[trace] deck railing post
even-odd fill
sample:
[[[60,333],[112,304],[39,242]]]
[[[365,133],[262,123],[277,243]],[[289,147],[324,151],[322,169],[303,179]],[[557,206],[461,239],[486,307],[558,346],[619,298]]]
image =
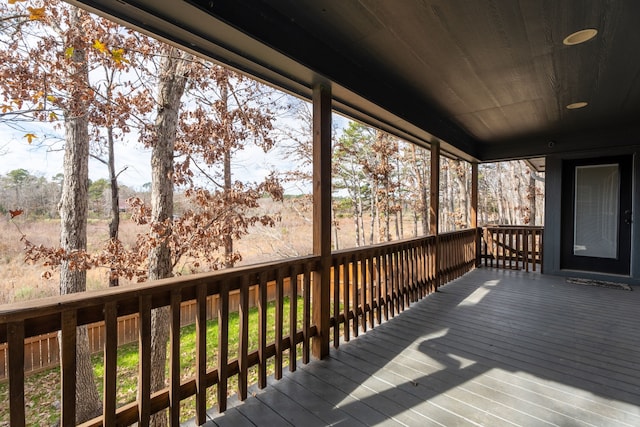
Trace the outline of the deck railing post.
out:
[[[312,350],[314,357],[321,359],[329,355],[330,332],[329,328],[330,310],[331,229],[331,89],[323,84],[315,84],[313,91],[313,253],[321,257],[319,270],[314,271],[312,288],[313,322],[317,327],[317,334],[313,340]]]
[[[471,166],[471,222],[470,227],[475,230],[475,243],[474,247],[475,253],[475,266],[480,268],[481,262],[481,234],[478,228],[478,162],[472,162]]]

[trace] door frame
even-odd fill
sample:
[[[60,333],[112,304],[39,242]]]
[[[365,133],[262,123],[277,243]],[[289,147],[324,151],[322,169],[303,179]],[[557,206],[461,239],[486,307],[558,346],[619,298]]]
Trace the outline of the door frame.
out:
[[[629,155],[619,156],[564,160],[562,164],[562,177],[561,230],[560,269],[578,270],[610,274],[630,275],[631,261],[632,224],[625,222],[631,219],[633,200],[633,156]],[[618,220],[618,244],[617,259],[579,256],[573,255],[574,241],[575,195],[575,171],[577,166],[607,165],[605,164],[619,164],[619,170],[620,190]]]

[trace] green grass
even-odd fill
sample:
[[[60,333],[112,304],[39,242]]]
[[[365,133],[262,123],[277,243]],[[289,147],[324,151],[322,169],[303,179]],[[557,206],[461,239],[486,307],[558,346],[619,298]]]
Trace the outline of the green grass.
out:
[[[60,380],[60,368],[53,368],[44,372],[28,376],[25,380],[26,424],[34,426],[50,426],[59,418]],[[117,398],[118,406],[135,401],[137,393],[138,355],[138,343],[132,343],[118,347],[117,358]],[[180,330],[180,352],[181,380],[195,376],[196,340],[195,325],[187,325]],[[211,369],[217,366],[218,320],[207,320],[206,339],[207,369]],[[232,312],[229,317],[229,361],[238,356],[239,329],[239,316],[237,312]],[[249,310],[249,353],[258,349],[258,311],[256,307]],[[9,417],[8,383],[0,383],[0,426],[8,425]],[[96,381],[100,395],[102,394],[104,371],[103,354],[98,354],[92,357]],[[273,342],[275,338],[275,302],[270,302],[267,311],[267,342]],[[186,420],[195,416],[195,401],[193,397],[183,400],[181,406],[181,419]],[[290,302],[288,298],[284,298],[283,335],[288,335]],[[207,405],[212,408],[216,403],[216,390],[213,386],[207,393]],[[298,330],[302,325],[303,301],[300,297],[297,304],[298,320]],[[235,393],[237,389],[237,377],[233,376],[228,383],[229,394]],[[257,383],[257,367],[250,369],[249,384]],[[268,368],[268,374],[274,373],[274,360],[271,359]],[[302,346],[298,345],[296,357],[301,357]],[[288,351],[282,358],[287,361]]]

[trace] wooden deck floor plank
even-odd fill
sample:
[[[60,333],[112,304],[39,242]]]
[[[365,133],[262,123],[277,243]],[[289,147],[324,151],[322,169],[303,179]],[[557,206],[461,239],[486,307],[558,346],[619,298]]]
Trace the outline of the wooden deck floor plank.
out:
[[[520,352],[523,349],[518,346],[512,345],[511,342],[500,340],[500,334],[492,329],[493,325],[483,323],[472,318],[466,319],[469,321],[461,327],[454,328],[444,320],[438,319],[437,316],[431,321],[437,323],[443,328],[449,328],[449,333],[453,335],[467,334],[466,337],[470,336],[468,330],[475,327],[481,327],[487,329],[487,332],[478,331],[479,334],[485,334],[485,338],[491,342],[490,345],[504,351]],[[609,363],[593,363],[593,359],[589,359],[586,354],[577,354],[581,359],[580,368],[585,370],[589,376],[601,374],[598,368],[606,369],[606,378],[601,378],[606,384],[609,379],[619,380],[622,384],[631,376],[637,375],[637,373],[627,369],[617,374],[614,368],[622,363],[614,360]],[[547,355],[543,352],[539,352],[544,348],[539,345],[532,345],[528,348],[535,348],[535,352],[540,354],[540,360],[546,363],[555,363],[561,366],[576,353],[575,349],[571,349],[564,354],[561,352],[556,352],[556,358]],[[431,315],[428,309],[420,313],[420,306],[416,306],[416,310],[408,312],[406,317],[410,322],[413,321],[417,324],[424,324],[424,317]],[[520,339],[518,336],[512,336],[511,341]],[[548,347],[554,351],[558,350],[556,348]],[[546,333],[544,330],[539,333]],[[496,340],[491,339],[495,336]],[[575,368],[574,365],[569,368]],[[483,342],[478,345],[482,346]],[[504,321],[508,321],[507,317]]]
[[[454,333],[448,331],[446,339],[430,340],[421,343],[422,352],[438,352],[442,354],[453,354],[482,362],[487,365],[500,367],[506,370],[518,370],[534,373],[543,377],[561,379],[567,383],[583,388],[596,393],[604,393],[615,398],[640,404],[640,399],[638,382],[627,382],[628,378],[617,381],[611,377],[617,376],[613,373],[609,377],[606,371],[594,372],[588,369],[550,358],[543,354],[535,354],[523,352],[499,345],[492,341],[484,342],[471,335],[462,332]],[[403,329],[398,329],[396,325],[389,325],[397,333],[401,333]]]
[[[504,314],[469,313],[446,319],[446,326],[459,325],[466,327],[470,323],[478,328],[485,324],[491,324],[492,331],[502,337],[525,339],[538,346],[545,346],[561,352],[567,348],[587,355],[593,359],[617,364],[622,368],[633,368],[636,363],[635,357],[637,352],[633,348],[620,349],[617,333],[613,337],[610,332],[606,333],[609,343],[599,341],[595,336],[587,338],[583,334],[579,334],[570,327],[560,325],[553,327],[546,325],[536,324],[517,317],[508,317]],[[437,321],[444,322],[439,319],[438,314],[417,306],[415,311],[409,318],[420,323]],[[605,339],[605,331],[597,335]]]
[[[577,421],[597,425],[638,425],[640,418],[616,410],[605,404],[596,407],[594,399],[579,399],[570,392],[565,391],[563,400],[550,398],[548,389],[544,390],[545,394],[535,392],[527,388],[516,387],[513,382],[501,383],[485,379],[490,374],[502,371],[498,369],[492,369],[475,362],[451,371],[452,376],[460,375],[460,380],[450,379],[444,379],[454,388],[452,394],[459,390],[463,390],[483,396],[496,403],[491,408],[511,420],[522,418],[516,413],[521,412],[542,421],[558,425],[567,425]],[[393,369],[393,363],[405,364],[410,367],[419,363],[404,355],[413,351],[407,349],[396,361],[388,365],[387,369]],[[504,406],[516,412],[510,417],[508,410],[502,412]],[[419,365],[423,368],[417,367],[423,372],[428,372],[424,365]],[[518,375],[514,375],[510,380],[517,379]],[[431,381],[431,377],[427,377],[425,381]],[[433,375],[443,374],[437,371]],[[525,422],[521,425],[533,425]],[[535,425],[540,424],[539,420]]]
[[[293,380],[289,378],[290,373],[285,373],[283,380],[274,382],[272,386],[280,392],[286,395],[291,399],[293,399],[323,421],[326,425],[337,426],[362,427],[366,425],[325,400],[321,395],[315,394],[313,390],[300,385]]]
[[[366,425],[374,425],[384,421],[390,425],[400,426],[402,424],[396,421],[387,419],[389,418],[377,409],[366,404],[332,385],[319,377],[305,370],[304,366],[296,372],[304,373],[300,374],[291,375],[291,378],[303,387],[307,387],[323,397],[327,402],[331,403],[335,406]]]
[[[634,347],[640,345],[640,337],[634,324],[628,320],[633,317],[640,299],[640,295],[627,291],[570,285],[559,281],[564,279],[537,275],[543,279],[534,280],[514,276],[508,281],[501,281],[500,292],[491,297],[494,302],[490,307],[491,312],[499,313],[504,310],[521,314],[551,327],[569,327],[585,336],[595,330],[599,337],[602,329],[610,330],[613,325],[621,334],[627,333],[629,339],[622,343],[635,343]],[[498,273],[491,271],[476,270],[472,278],[463,277],[461,282],[454,288],[444,288],[435,298],[441,297],[446,294],[452,296],[459,304],[483,283],[482,278]],[[448,309],[446,315],[456,316]],[[473,310],[473,306],[469,304],[466,308]],[[544,311],[537,311],[542,307]]]
[[[237,406],[238,411],[257,426],[285,426],[294,425],[280,415],[283,412],[280,406],[276,407],[271,407],[258,398],[256,397],[245,399],[244,403]]]
[[[354,381],[355,388],[350,394],[362,400],[370,400],[379,408],[377,404],[380,396],[393,402],[393,405],[386,402],[386,414],[394,416],[398,421],[412,425],[434,426],[451,425],[443,424],[441,418],[444,414],[439,411],[437,415],[439,420],[434,419],[427,410],[421,411],[416,408],[421,406],[428,407],[432,406],[426,401],[387,381],[383,381],[371,372],[363,371],[340,360],[340,351],[334,351],[326,364],[309,366],[309,370],[316,370],[321,376],[346,377]],[[375,393],[373,399],[371,393]],[[460,422],[456,419],[455,423]]]
[[[596,396],[591,393],[578,388],[570,387],[514,370],[493,369],[477,364],[478,376],[473,381],[493,382],[485,378],[497,378],[505,384],[508,390],[513,386],[512,392],[525,399],[528,391],[537,390],[531,401],[543,401],[544,406],[553,406],[555,402],[561,406],[581,406],[588,411],[597,412],[618,421],[627,423],[631,425],[640,425],[640,411],[638,406],[627,403],[615,401]],[[406,346],[402,354],[394,358],[401,363],[405,364],[418,363],[420,371],[437,368],[438,362],[431,363],[425,362],[423,353],[410,346],[413,341],[397,342],[402,339],[396,334],[385,333],[377,337],[373,333],[367,335],[369,341],[379,339],[383,342],[381,348],[389,348],[395,345]],[[364,339],[342,350],[351,351],[359,345],[365,346]],[[372,349],[368,348],[361,353],[373,353]],[[382,359],[389,355],[382,354]]]
[[[207,412],[208,422],[204,424],[204,427],[255,427],[255,424],[248,419],[236,408],[229,408],[224,413],[220,414],[214,410],[210,410]]]
[[[380,349],[381,348],[387,348],[393,345],[395,345],[391,342],[383,342],[379,344]],[[397,337],[397,335],[402,332],[400,331],[394,331],[394,333],[392,334],[384,334],[385,337],[392,336]],[[402,354],[406,354],[412,350],[408,349]],[[622,417],[618,417],[618,419],[623,420],[626,418],[623,415]],[[369,339],[375,335],[377,334],[369,334]],[[609,405],[605,405],[604,404],[603,409],[610,407]]]
[[[640,380],[640,372],[637,368],[637,364],[613,355],[601,355],[594,346],[590,348],[573,345],[569,340],[569,336],[556,336],[558,331],[536,330],[532,327],[531,332],[525,332],[521,329],[514,331],[511,323],[505,327],[485,318],[479,318],[459,316],[454,320],[445,321],[438,318],[437,314],[417,309],[404,319],[408,324],[419,325],[426,320],[433,327],[438,326],[449,329],[451,334],[460,334],[473,335],[476,339],[489,341],[497,348],[507,348],[518,351],[531,352],[542,355],[558,363],[578,364],[587,371],[596,374],[603,370],[614,380],[625,381],[630,377],[636,377]],[[636,359],[640,353],[625,352],[625,356]]]
[[[594,339],[601,343],[609,342],[633,350],[640,348],[640,339],[636,335],[635,325],[630,320],[634,316],[633,311],[619,309],[619,304],[614,300],[609,302],[615,305],[617,316],[613,317],[608,317],[600,313],[601,308],[595,309],[577,309],[574,305],[578,296],[564,300],[562,304],[553,307],[546,301],[542,301],[536,304],[529,302],[525,304],[519,304],[517,300],[506,299],[498,295],[492,296],[491,304],[478,307],[465,307],[466,314],[481,316],[485,315],[504,316],[517,318],[522,323],[557,330],[565,333],[574,333],[587,340]],[[439,309],[437,313],[442,313],[444,318],[456,318],[458,313],[444,313]],[[601,331],[613,331],[613,335],[603,335]],[[627,336],[627,339],[621,341],[619,337]],[[586,298],[583,294],[580,298]]]
[[[264,390],[256,393],[255,397],[269,407],[273,408],[277,408],[276,412],[291,424],[295,426],[316,427],[321,427],[326,426],[326,422],[310,411],[297,399],[292,398],[286,394],[282,393],[275,387],[269,387]]]
[[[504,403],[504,399],[497,400],[491,393],[487,393],[487,389],[476,391],[470,389],[466,384],[446,393],[451,397],[473,403],[481,411],[491,410],[494,415],[517,425],[543,425],[545,420],[518,409],[518,405],[509,405]],[[375,375],[382,380],[387,380],[395,387],[400,390],[404,388],[414,392],[413,399],[424,400],[426,396],[422,396],[415,388],[422,387],[432,388],[439,397],[443,391],[433,387],[432,381],[428,376],[445,374],[447,384],[455,384],[454,373],[447,372],[435,369],[431,371],[414,371],[409,383],[413,387],[406,387],[408,380],[396,372],[399,366],[397,362],[393,361],[379,367]],[[357,352],[353,355],[351,347],[348,351],[337,352],[336,358],[342,361],[352,369],[357,369],[366,361],[356,356],[365,354],[365,352]],[[431,410],[426,405],[416,404],[414,410],[429,417]],[[427,380],[414,379],[420,375]],[[367,363],[375,363],[368,359]],[[406,366],[413,367],[410,363]],[[518,404],[522,404],[522,400]]]
[[[455,396],[460,390],[486,397],[488,401],[483,407],[502,415],[510,420],[525,420],[528,416],[540,421],[535,422],[522,422],[522,425],[537,425],[545,422],[557,425],[568,425],[578,420],[596,425],[637,425],[638,417],[627,412],[618,410],[603,403],[600,408],[594,408],[594,400],[590,399],[581,401],[582,407],[573,404],[574,398],[567,401],[567,395],[563,396],[565,400],[554,400],[541,393],[527,395],[526,389],[517,389],[510,384],[503,390],[495,390],[480,382],[488,372],[495,373],[497,370],[475,364],[463,367],[465,373],[457,369],[443,371],[436,367],[421,363],[404,355],[413,350],[407,349],[384,367],[385,371],[397,372],[397,365],[405,367],[416,366],[416,371],[426,374],[415,382],[431,384],[438,381],[453,388],[448,394]],[[366,348],[367,352],[371,355],[372,349]],[[352,351],[354,346],[349,346],[348,351]],[[430,374],[429,368],[436,371]],[[377,375],[383,375],[380,371]],[[461,377],[456,379],[456,375]]]
[[[573,364],[565,359],[551,356],[541,352],[532,353],[513,345],[507,345],[498,341],[482,342],[478,337],[462,331],[449,332],[446,340],[432,341],[425,342],[422,347],[424,351],[436,351],[440,346],[444,346],[443,353],[449,352],[483,360],[490,365],[511,365],[515,369],[520,369],[550,376],[563,376],[568,381],[577,383],[594,391],[598,388],[606,388],[610,391],[619,391],[620,398],[629,393],[636,394],[638,389],[636,384],[628,382],[629,378],[609,370],[600,370],[585,364]]]
[[[396,375],[401,375],[412,377],[418,384],[435,388],[436,395],[446,394],[469,402],[473,401],[480,409],[492,411],[504,418],[514,422],[519,425],[543,425],[546,421],[556,425],[559,418],[565,423],[573,421],[571,417],[561,417],[542,406],[536,411],[525,410],[521,401],[513,402],[513,399],[505,399],[505,396],[510,397],[509,393],[502,393],[502,397],[497,393],[490,393],[491,389],[485,388],[479,391],[477,387],[468,387],[471,383],[488,371],[488,369],[476,366],[476,372],[473,371],[474,365],[469,365],[454,369],[438,366],[438,362],[412,359],[403,355],[410,349],[406,349],[384,367],[384,371]],[[373,352],[371,347],[361,354]],[[347,351],[352,351],[352,345]],[[384,375],[380,371],[377,375]],[[508,401],[512,400],[512,404]]]
[[[396,389],[414,397],[405,401],[405,405],[411,405],[414,410],[421,413],[446,426],[459,425],[473,425],[474,423],[462,416],[456,413],[459,408],[452,410],[446,408],[457,405],[458,401],[453,401],[451,405],[441,405],[425,396],[426,391],[420,390],[415,390],[416,385],[413,378],[406,377],[393,372],[389,370],[380,369],[371,374],[385,383],[393,385]],[[373,352],[369,352],[366,360],[361,359],[361,366],[368,368],[370,363],[378,356]],[[354,350],[349,345],[349,349],[343,348],[335,352],[331,355],[339,360],[342,356]],[[384,359],[379,366],[383,366],[390,361],[388,359]],[[417,397],[418,402],[414,401]]]
[[[384,393],[377,393],[368,386],[353,379],[352,373],[341,370],[337,362],[328,360],[323,363],[318,363],[306,366],[303,369],[309,373],[318,377],[357,400],[357,401],[375,409],[384,416],[383,420],[392,420],[397,421],[399,425],[429,425],[430,420],[417,414],[411,413],[406,406],[402,405]]]
[[[389,361],[389,365],[380,370],[375,374],[398,387],[453,414],[469,422],[484,425],[501,425],[509,422],[497,415],[481,409],[484,404],[489,403],[484,397],[449,388],[450,383],[445,379],[433,377],[428,381],[423,381],[424,375],[408,366],[401,365],[389,366],[394,363]],[[442,372],[447,376],[448,372]],[[390,394],[386,391],[385,395]]]

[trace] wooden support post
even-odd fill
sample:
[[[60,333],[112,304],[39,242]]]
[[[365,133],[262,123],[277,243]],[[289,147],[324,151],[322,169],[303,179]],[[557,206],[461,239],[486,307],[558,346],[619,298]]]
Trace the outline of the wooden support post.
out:
[[[221,413],[227,410],[227,397],[229,370],[228,367],[229,345],[229,284],[227,280],[220,283],[220,297],[218,307],[218,381],[217,391],[218,397],[218,412]]]
[[[175,427],[180,426],[180,385],[181,381],[180,362],[180,331],[181,327],[180,322],[181,292],[178,288],[171,291],[170,304],[170,341],[169,382],[170,386],[169,399],[170,404],[169,417],[170,426]],[[200,347],[199,342],[196,346],[196,366],[200,360]],[[196,318],[196,329],[201,327],[198,317],[200,308],[197,304]],[[196,392],[196,407],[201,400]],[[201,415],[199,409],[196,409],[196,420]],[[196,388],[201,386],[200,380],[196,379]],[[198,330],[196,341],[201,340],[199,331]],[[206,297],[206,288],[205,290],[205,299]],[[199,372],[199,367],[196,371]],[[206,287],[200,286],[204,289]]]
[[[117,358],[118,336],[117,305],[115,301],[110,301],[105,304],[104,311],[105,332],[104,353],[103,408],[103,417],[104,425],[116,425],[117,395]]]
[[[139,296],[139,320],[138,343],[139,358],[138,371],[138,424],[142,426],[149,426],[151,417],[151,407],[150,403],[151,391],[151,340],[152,328],[151,324],[152,312],[152,298],[150,294],[144,294]]]
[[[481,263],[481,234],[478,228],[478,163],[476,162],[471,163],[472,171],[471,178],[472,182],[471,195],[471,222],[470,226],[475,230],[475,266],[479,267]]]
[[[8,359],[9,389],[8,401],[10,416],[10,426],[24,427],[26,425],[25,418],[25,396],[24,383],[25,377],[24,373],[25,353],[24,348],[25,330],[23,321],[7,323]]]
[[[431,162],[430,185],[430,213],[429,217],[430,223],[430,234],[435,236],[434,267],[435,265],[435,283],[436,291],[440,284],[440,253],[439,230],[439,198],[440,176],[440,144],[437,140],[431,143]]]
[[[76,392],[77,360],[76,356],[77,328],[77,313],[74,311],[64,311],[61,315],[61,397],[61,404],[62,410],[60,426],[71,426],[75,425],[76,419]]]
[[[313,340],[312,350],[314,357],[321,359],[329,355],[330,284],[331,252],[331,137],[331,89],[320,84],[315,84],[313,91],[313,253],[321,257],[320,269],[313,274],[312,296],[313,308],[313,322],[317,327],[318,333]]]

